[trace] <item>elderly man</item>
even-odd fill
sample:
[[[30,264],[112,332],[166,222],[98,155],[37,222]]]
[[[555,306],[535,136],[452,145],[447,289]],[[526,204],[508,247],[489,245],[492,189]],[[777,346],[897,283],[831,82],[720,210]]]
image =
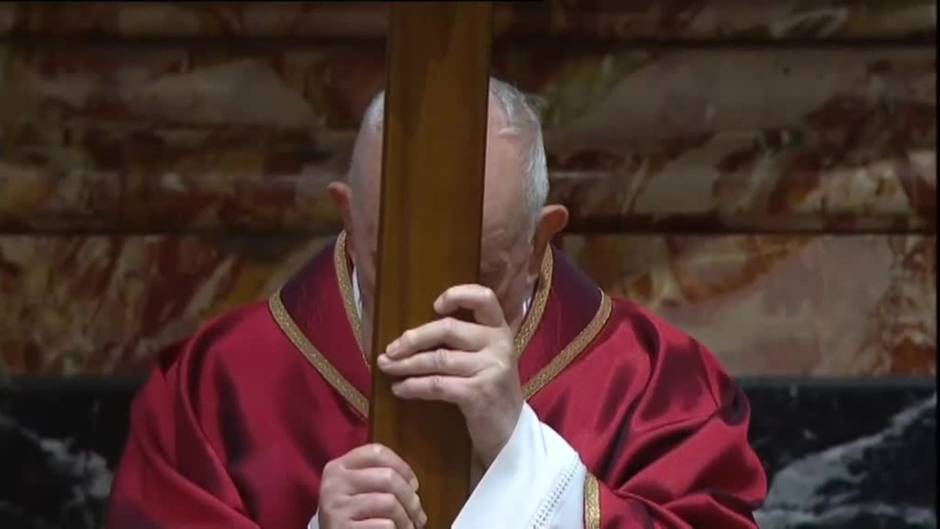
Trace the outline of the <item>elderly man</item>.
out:
[[[457,404],[465,418],[474,448],[474,490],[453,526],[463,528],[757,528],[751,514],[767,493],[764,473],[747,440],[749,409],[744,396],[701,345],[628,301],[610,299],[549,243],[567,222],[567,211],[560,205],[545,205],[548,188],[546,162],[539,121],[521,93],[505,83],[491,79],[480,285],[457,285],[440,294],[433,307],[442,318],[406,332],[383,351],[369,351],[375,284],[375,253],[382,136],[382,96],[371,103],[358,135],[347,182],[332,183],[329,190],[341,213],[346,231],[267,301],[216,318],[161,360],[133,406],[131,434],[115,485],[107,524],[114,529],[197,527],[260,528],[421,528],[427,522],[420,503],[422,491],[407,463],[386,447],[366,443],[371,353],[380,369],[396,378],[393,391],[399,398],[441,400]],[[464,322],[448,316],[458,309],[469,309],[476,321]]]

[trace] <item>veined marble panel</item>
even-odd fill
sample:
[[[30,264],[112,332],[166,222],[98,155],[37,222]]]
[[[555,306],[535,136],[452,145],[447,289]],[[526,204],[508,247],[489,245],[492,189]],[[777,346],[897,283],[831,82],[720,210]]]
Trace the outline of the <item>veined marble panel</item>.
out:
[[[496,56],[495,69],[541,98],[554,199],[570,206],[574,229],[589,231],[936,231],[935,51],[927,49],[707,50],[585,52],[522,46]],[[344,175],[358,119],[384,78],[381,49],[231,51],[160,46],[136,49],[91,47],[36,49],[0,46],[0,229],[9,232],[113,231],[117,232],[324,233],[336,230],[338,217],[325,196],[325,184]]]
[[[567,236],[563,238],[562,246],[608,293],[637,301],[706,344],[735,375],[831,375],[935,374],[936,370],[936,236],[789,236],[775,235],[695,236]]]
[[[561,247],[610,294],[631,299],[659,314],[707,345],[732,374],[846,376],[892,374],[931,374],[936,372],[936,240],[934,236],[567,236],[562,238]],[[265,298],[325,242],[324,238],[149,236],[0,236],[0,294],[4,299],[0,329],[3,363],[12,373],[87,374],[141,371],[161,348],[192,333],[200,323],[237,305]]]

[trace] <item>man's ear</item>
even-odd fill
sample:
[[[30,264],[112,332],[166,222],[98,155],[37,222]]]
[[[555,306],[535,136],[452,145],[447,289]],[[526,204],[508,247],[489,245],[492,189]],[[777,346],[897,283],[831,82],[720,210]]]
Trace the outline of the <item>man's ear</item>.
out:
[[[557,204],[552,204],[542,208],[535,231],[533,238],[533,251],[531,259],[529,263],[529,273],[536,277],[539,273],[542,261],[551,241],[558,233],[564,229],[568,222],[569,218],[568,210],[564,206]]]
[[[343,226],[347,234],[350,234],[352,229],[352,191],[350,187],[347,183],[340,181],[334,181],[329,184],[327,188],[330,196],[334,204],[340,213]],[[347,252],[351,253],[352,247],[352,237],[347,237]]]

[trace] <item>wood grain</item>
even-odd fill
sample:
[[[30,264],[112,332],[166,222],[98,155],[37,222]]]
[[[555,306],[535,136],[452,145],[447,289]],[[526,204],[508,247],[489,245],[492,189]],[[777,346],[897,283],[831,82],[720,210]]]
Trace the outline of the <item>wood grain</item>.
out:
[[[451,285],[478,282],[492,18],[491,3],[474,3],[396,4],[391,9],[380,213],[376,307],[372,351],[381,351],[405,331],[435,319],[432,301]],[[423,505],[432,529],[450,527],[468,496],[471,446],[462,415],[450,404],[398,400],[391,392],[391,382],[373,365],[372,439],[393,449],[411,465],[419,479]]]

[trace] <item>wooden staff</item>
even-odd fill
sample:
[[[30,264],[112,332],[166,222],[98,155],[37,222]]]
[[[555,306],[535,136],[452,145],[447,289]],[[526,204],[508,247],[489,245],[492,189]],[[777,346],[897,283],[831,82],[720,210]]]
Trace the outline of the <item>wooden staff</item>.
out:
[[[381,187],[376,308],[373,339],[373,387],[371,409],[371,434],[373,441],[385,444],[402,456],[414,469],[421,485],[419,492],[431,529],[450,527],[468,496],[471,447],[464,420],[456,407],[448,404],[399,400],[390,391],[390,381],[374,364],[379,353],[406,330],[438,318],[431,304],[447,288],[461,283],[478,283],[492,21],[491,2],[436,3],[400,3],[392,5],[387,51],[383,165]]]

